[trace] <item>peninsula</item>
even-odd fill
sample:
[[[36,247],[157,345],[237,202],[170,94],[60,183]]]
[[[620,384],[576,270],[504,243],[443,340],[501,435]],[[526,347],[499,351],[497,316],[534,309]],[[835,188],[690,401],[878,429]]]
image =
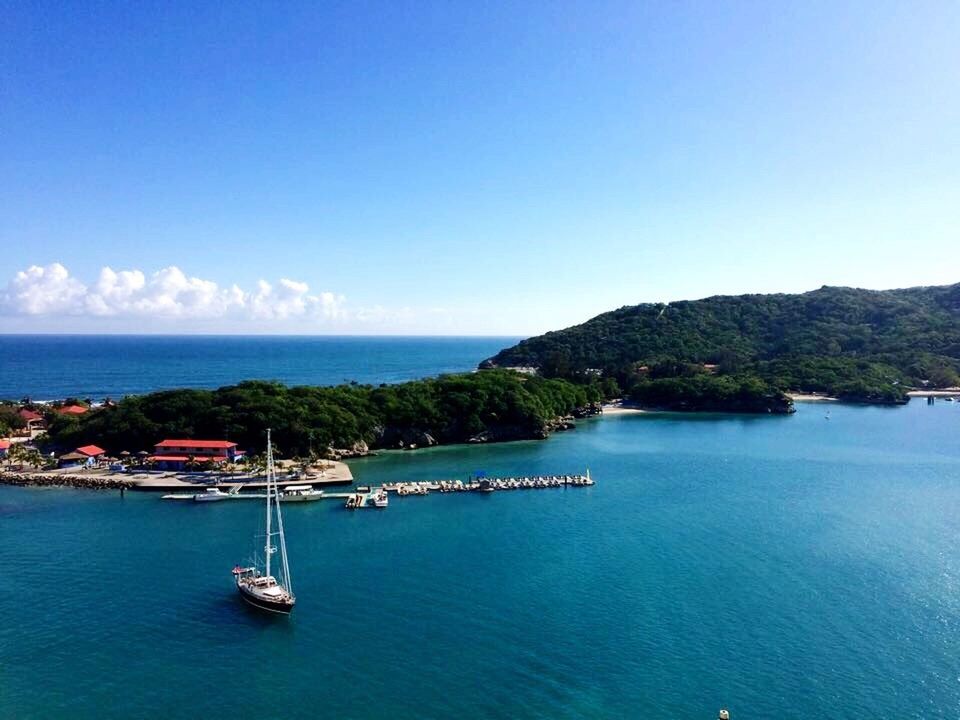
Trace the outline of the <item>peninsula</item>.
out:
[[[803,294],[719,296],[699,300],[629,306],[600,315],[580,325],[525,340],[481,363],[482,368],[519,367],[543,376],[581,382],[601,381],[607,394],[620,393],[643,405],[672,409],[782,412],[791,406],[786,392],[824,393],[849,402],[896,404],[906,402],[908,390],[956,387],[960,382],[960,284],[880,291],[828,286]]]

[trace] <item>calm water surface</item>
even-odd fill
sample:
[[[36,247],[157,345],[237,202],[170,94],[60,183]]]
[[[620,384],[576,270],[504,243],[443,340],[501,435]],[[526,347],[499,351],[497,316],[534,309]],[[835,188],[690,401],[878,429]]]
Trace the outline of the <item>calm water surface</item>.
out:
[[[487,337],[329,337],[183,336],[0,336],[0,398],[60,399],[68,396],[99,399],[180,387],[214,388],[250,379],[278,380],[293,385],[330,385],[353,381],[364,383],[390,383],[447,373],[474,370],[480,361],[517,342],[519,338]]]
[[[386,511],[347,512],[331,501],[285,511],[297,609],[289,621],[264,618],[240,604],[232,587],[229,569],[249,551],[260,508],[248,503],[177,504],[144,494],[105,494],[0,487],[0,547],[6,577],[0,605],[0,700],[5,718],[241,717],[330,718],[711,718],[726,704],[735,718],[957,718],[960,704],[960,404],[914,402],[899,410],[837,406],[803,405],[795,416],[785,418],[626,416],[592,420],[547,441],[388,454],[353,464],[360,481],[465,477],[469,472],[528,473],[590,469],[599,483],[593,488],[394,498]]]

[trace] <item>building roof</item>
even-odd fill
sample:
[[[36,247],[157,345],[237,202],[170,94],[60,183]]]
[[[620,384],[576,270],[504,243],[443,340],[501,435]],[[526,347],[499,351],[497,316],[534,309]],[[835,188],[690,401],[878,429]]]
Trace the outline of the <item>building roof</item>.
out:
[[[26,408],[22,408],[18,411],[18,415],[24,420],[29,422],[30,421],[42,420],[44,418],[41,414]]]
[[[5,450],[10,448],[11,446],[11,442],[6,440],[0,440],[0,450]]]
[[[86,407],[78,405],[67,405],[69,406],[64,406],[58,409],[58,412],[62,414],[78,415],[86,413],[89,410]]]
[[[95,445],[86,445],[88,446],[83,446],[76,449],[76,452],[85,456],[89,457],[93,457],[104,454],[105,450]]]
[[[236,447],[237,443],[223,440],[200,440],[178,439],[166,439],[154,445],[157,448],[172,448],[170,447],[183,448],[212,449],[227,449]]]
[[[154,455],[147,458],[152,461],[175,462],[186,462],[190,459],[189,456],[181,455]],[[194,457],[194,461],[199,462],[222,461],[227,461],[227,456],[200,456]]]

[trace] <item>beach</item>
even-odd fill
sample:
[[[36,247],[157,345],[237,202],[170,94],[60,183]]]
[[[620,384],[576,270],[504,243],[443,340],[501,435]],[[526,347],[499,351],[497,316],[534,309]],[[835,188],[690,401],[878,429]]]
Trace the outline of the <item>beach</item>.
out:
[[[788,397],[795,402],[838,402],[838,399],[824,394],[806,393],[786,393]]]
[[[646,410],[634,405],[628,403],[616,402],[602,405],[602,415],[606,416],[610,416],[643,413],[652,411]]]

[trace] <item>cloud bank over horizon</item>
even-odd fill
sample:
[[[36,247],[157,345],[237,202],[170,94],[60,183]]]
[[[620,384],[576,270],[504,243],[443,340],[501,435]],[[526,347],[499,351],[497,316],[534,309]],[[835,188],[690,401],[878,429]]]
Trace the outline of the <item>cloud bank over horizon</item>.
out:
[[[33,265],[17,273],[0,292],[0,318],[21,319],[73,318],[85,320],[90,325],[113,329],[119,321],[132,321],[189,330],[191,326],[234,328],[279,326],[307,330],[347,330],[356,325],[381,325],[410,320],[414,314],[410,308],[387,309],[380,307],[350,309],[344,295],[329,291],[313,292],[307,282],[286,278],[271,283],[261,278],[253,289],[244,289],[235,284],[224,286],[212,280],[189,275],[174,264],[149,274],[139,269],[116,270],[104,265],[95,281],[88,283],[72,275],[62,263],[56,262],[44,266]]]

